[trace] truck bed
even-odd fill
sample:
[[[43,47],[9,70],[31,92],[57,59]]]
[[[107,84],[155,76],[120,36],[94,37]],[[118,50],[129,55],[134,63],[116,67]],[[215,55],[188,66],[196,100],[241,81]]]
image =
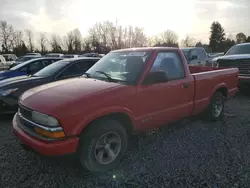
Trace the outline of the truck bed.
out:
[[[210,96],[211,96],[220,88],[221,91],[226,93],[226,97],[229,98],[235,95],[235,94],[238,90],[237,86],[238,82],[238,69],[236,68],[230,68],[224,69],[226,68],[204,67],[199,67],[191,66],[193,67],[189,67],[191,73],[194,79],[195,86],[194,105],[194,109],[193,114],[196,114],[202,111],[209,104],[210,100]]]
[[[222,67],[218,68],[209,66],[189,66],[189,69],[191,74],[196,73],[206,72],[210,71],[221,70],[226,68],[220,68]]]

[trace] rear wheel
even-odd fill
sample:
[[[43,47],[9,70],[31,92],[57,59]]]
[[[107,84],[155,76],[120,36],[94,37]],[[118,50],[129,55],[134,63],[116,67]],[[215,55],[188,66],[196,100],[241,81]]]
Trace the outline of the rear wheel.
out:
[[[127,146],[127,133],[125,129],[120,122],[110,119],[106,118],[97,121],[91,124],[84,133],[80,136],[80,142],[79,151],[80,161],[83,166],[90,171],[97,172],[106,171],[115,167],[118,165],[126,150]]]
[[[221,92],[216,92],[212,97],[209,105],[205,111],[204,114],[205,119],[207,120],[214,121],[218,120],[222,118],[224,114],[224,101],[225,101],[224,97]]]

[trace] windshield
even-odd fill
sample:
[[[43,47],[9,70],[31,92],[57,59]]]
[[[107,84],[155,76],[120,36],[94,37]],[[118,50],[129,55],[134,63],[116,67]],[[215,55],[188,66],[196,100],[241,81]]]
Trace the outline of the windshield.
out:
[[[189,49],[181,49],[186,59],[188,59],[188,57]]]
[[[67,61],[59,61],[54,63],[53,63],[50,65],[46,67],[34,74],[34,76],[43,77],[48,77],[52,76],[61,70],[63,70],[61,69],[65,67],[70,63]]]
[[[101,59],[92,67],[85,73],[92,77],[99,79],[107,79],[107,75],[111,78],[108,80],[111,80],[128,84],[134,84],[140,75],[144,68],[148,57],[150,52],[148,51],[126,51],[122,52],[112,52],[108,54]]]
[[[250,44],[248,45],[244,44],[246,45],[236,45],[229,49],[227,53],[224,55],[229,55],[244,54],[250,54]]]
[[[36,57],[21,57],[17,59],[18,62],[22,62],[30,60]]]

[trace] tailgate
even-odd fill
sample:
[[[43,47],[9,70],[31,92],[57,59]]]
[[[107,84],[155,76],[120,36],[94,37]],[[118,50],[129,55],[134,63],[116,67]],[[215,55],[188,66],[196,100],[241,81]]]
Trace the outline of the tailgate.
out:
[[[238,74],[239,72],[237,68],[231,68],[229,69],[225,69],[209,71],[197,73],[192,74],[194,78],[195,82],[195,91],[194,102],[195,106],[194,111],[199,111],[205,108],[209,104],[211,96],[215,93],[217,89],[222,88],[224,88],[224,91],[227,91],[227,96],[228,98],[234,96],[235,94],[238,90],[237,85],[238,87]]]

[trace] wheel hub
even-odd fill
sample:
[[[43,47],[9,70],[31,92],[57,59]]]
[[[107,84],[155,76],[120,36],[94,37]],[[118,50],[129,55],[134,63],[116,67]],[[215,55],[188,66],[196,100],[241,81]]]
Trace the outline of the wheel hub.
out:
[[[95,148],[95,158],[98,163],[105,165],[109,164],[115,160],[119,154],[121,149],[121,137],[116,133],[112,132],[108,132],[101,136],[101,137],[97,142]]]
[[[213,113],[215,117],[219,117],[223,109],[223,102],[221,98],[217,98],[214,104],[213,105]]]

